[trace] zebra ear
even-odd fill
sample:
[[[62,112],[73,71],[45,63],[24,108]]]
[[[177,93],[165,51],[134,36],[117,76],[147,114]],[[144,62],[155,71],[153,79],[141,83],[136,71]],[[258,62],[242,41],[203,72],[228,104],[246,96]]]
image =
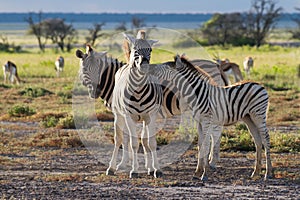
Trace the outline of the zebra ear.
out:
[[[150,46],[152,46],[156,43],[158,43],[158,40],[147,40],[147,42],[148,42]]]
[[[77,57],[82,59],[84,57],[84,53],[79,49],[77,49],[76,54]]]
[[[176,68],[180,68],[182,65],[183,64],[181,60],[181,57],[177,54],[175,58],[175,62],[176,66],[175,64]]]
[[[127,41],[131,44],[134,44],[136,39],[135,38],[131,36],[126,34],[127,33],[123,33],[123,35]]]

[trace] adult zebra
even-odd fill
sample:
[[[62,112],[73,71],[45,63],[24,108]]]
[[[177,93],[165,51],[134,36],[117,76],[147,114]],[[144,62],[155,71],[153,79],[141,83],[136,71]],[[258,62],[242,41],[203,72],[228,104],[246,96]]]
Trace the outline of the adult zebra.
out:
[[[246,56],[243,63],[244,69],[244,71],[246,72],[248,79],[250,76],[250,71],[252,67],[253,69],[254,62],[253,58],[249,56],[247,58]]]
[[[61,71],[62,73],[64,66],[64,58],[62,56],[58,56],[56,60],[55,61],[55,69],[57,73],[57,77],[59,77]]]
[[[196,69],[192,64],[182,57],[177,56],[175,59],[176,64],[173,68],[168,65],[152,65],[149,67],[145,66],[142,70],[156,76],[161,79],[165,79],[172,82],[179,90],[181,97],[192,111],[193,117],[197,122],[202,124],[203,132],[199,132],[199,138],[198,143],[199,147],[198,158],[198,163],[194,177],[199,178],[201,175],[201,180],[207,180],[208,161],[207,157],[209,149],[210,134],[213,134],[215,138],[220,137],[223,125],[230,125],[240,120],[244,121],[247,125],[254,140],[256,148],[256,165],[251,177],[258,176],[261,170],[261,163],[262,143],[264,147],[266,159],[266,168],[265,179],[272,177],[272,168],[270,156],[270,141],[268,131],[266,126],[266,122],[268,103],[268,95],[266,90],[259,84],[252,82],[241,82],[231,86],[225,87],[221,87],[210,83],[210,80],[203,71]]]
[[[6,83],[7,78],[7,74],[9,74],[9,79],[11,83],[14,83],[14,78],[16,78],[16,83],[19,85],[21,81],[18,75],[17,68],[16,64],[12,63],[14,62],[8,61],[3,65],[3,73],[4,79],[4,83]]]
[[[87,45],[85,54],[79,48],[76,52],[76,56],[80,59],[80,78],[84,86],[88,87],[90,97],[96,99],[100,97],[105,101],[105,105],[109,108],[111,108],[113,90],[115,86],[115,75],[117,71],[126,65],[116,59],[106,56],[106,53],[94,51],[90,45]],[[180,106],[178,93],[174,93],[175,90],[172,82],[168,82],[165,80],[159,80],[163,90],[163,100],[159,116],[161,118],[167,118],[176,115],[180,115],[183,109]],[[118,130],[115,134],[115,149],[118,149],[122,143],[123,151],[123,155],[120,164],[116,167],[116,161],[112,161],[107,171],[107,174],[114,174],[114,172],[128,163],[128,135]],[[192,61],[196,68],[201,68],[213,77],[214,81],[219,85],[225,85],[223,76],[217,64],[211,61],[198,59]],[[219,155],[220,141],[215,139],[211,149],[210,162],[211,167],[214,168],[216,163],[219,159]],[[167,62],[164,64],[175,66],[175,62]]]
[[[151,54],[153,44],[157,42],[153,40],[145,40],[145,31],[139,31],[136,38],[129,36],[124,33],[125,37],[132,45],[129,63],[125,66],[118,70],[115,76],[115,86],[113,91],[112,104],[112,111],[114,114],[114,123],[115,131],[123,131],[125,126],[129,132],[130,144],[132,156],[132,169],[130,172],[130,177],[136,177],[138,173],[138,159],[137,161],[139,144],[136,128],[137,122],[143,121],[143,128],[141,136],[144,149],[144,153],[146,160],[146,166],[149,173],[153,171],[154,177],[158,177],[162,174],[158,163],[156,150],[157,146],[155,135],[155,125],[159,109],[160,109],[162,101],[162,88],[159,84],[157,79],[152,76],[148,75],[141,71],[142,66],[149,66]],[[115,148],[113,154],[111,163],[115,161],[118,148]],[[150,158],[149,151],[151,152],[152,159],[152,163],[149,163]]]

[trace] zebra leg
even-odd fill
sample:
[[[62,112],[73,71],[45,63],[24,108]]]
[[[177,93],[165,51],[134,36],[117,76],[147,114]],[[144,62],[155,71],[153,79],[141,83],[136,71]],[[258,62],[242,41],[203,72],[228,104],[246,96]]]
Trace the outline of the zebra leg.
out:
[[[132,158],[132,169],[130,172],[130,178],[134,178],[138,177],[138,166],[139,168],[138,161],[138,152],[139,144],[138,137],[136,131],[136,124],[130,116],[127,116],[125,119],[126,125],[129,131],[130,143]]]
[[[253,178],[259,176],[259,175],[261,171],[262,149],[262,139],[259,133],[258,128],[253,121],[250,116],[247,116],[242,120],[246,123],[251,135],[253,137],[256,149],[256,154],[255,167],[253,172],[251,176]]]
[[[116,163],[118,152],[119,149],[122,143],[123,138],[122,137],[122,127],[124,127],[124,121],[122,116],[120,115],[115,114],[114,127],[115,127],[114,138],[114,148],[111,160],[109,164],[109,166],[107,170],[106,171],[106,175],[114,175],[116,170]]]
[[[211,142],[211,149],[209,157],[210,162],[209,163],[211,169],[215,170],[216,168],[216,163],[220,161],[220,144],[222,128],[221,126],[215,125],[214,127],[213,125],[213,130],[211,134],[212,141]]]
[[[145,164],[145,168],[147,169],[148,173],[148,175],[151,175],[149,174],[155,170],[152,168],[151,161],[151,151],[149,145],[148,139],[149,141],[149,139],[146,126],[145,121],[143,121],[143,125],[141,137],[142,139],[142,144],[144,152]]]
[[[199,131],[199,127],[201,130],[201,125],[199,122],[197,125],[199,137],[198,138],[198,161],[195,173],[193,177],[193,179],[199,179],[199,178],[202,173],[201,179],[202,181],[206,181],[208,178],[207,179],[208,163],[208,158],[210,142],[210,133],[209,135],[210,124],[208,123],[203,123],[203,132]]]
[[[156,117],[151,117],[150,122],[146,127],[148,135],[149,141],[149,147],[151,152],[152,158],[152,166],[154,170],[154,177],[157,178],[162,176],[163,174],[161,170],[160,169],[157,157],[157,145],[155,129]]]
[[[127,167],[129,160],[129,139],[128,130],[122,129],[123,131],[123,140],[122,140],[123,142],[122,147],[123,151],[122,158],[121,162],[117,165],[116,171],[120,170],[124,170],[127,169],[128,165]]]
[[[258,127],[258,131],[262,141],[263,146],[264,146],[266,161],[266,170],[264,178],[264,180],[266,180],[270,178],[273,178],[274,174],[273,173],[272,165],[270,155],[270,139],[268,131],[266,124],[266,117],[263,118],[259,117],[260,120],[256,120],[255,122],[257,127]],[[259,123],[256,122],[258,121]]]

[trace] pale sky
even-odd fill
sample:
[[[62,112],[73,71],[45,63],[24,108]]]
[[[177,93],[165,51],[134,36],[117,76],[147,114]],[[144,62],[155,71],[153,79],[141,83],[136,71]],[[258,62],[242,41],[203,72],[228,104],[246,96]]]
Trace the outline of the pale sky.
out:
[[[207,13],[221,12],[221,13],[249,11],[252,0],[147,0],[82,0],[0,0],[0,12],[40,12],[38,11],[47,12],[68,12],[83,13],[101,13],[105,12],[112,13],[124,13],[128,12],[133,13]],[[296,12],[295,7],[300,7],[300,0],[276,0],[277,4],[277,7],[282,7],[284,12]]]

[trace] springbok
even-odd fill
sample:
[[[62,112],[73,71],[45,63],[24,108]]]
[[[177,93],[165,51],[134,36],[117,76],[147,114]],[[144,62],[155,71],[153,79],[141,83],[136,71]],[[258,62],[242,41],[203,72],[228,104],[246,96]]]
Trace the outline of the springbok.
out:
[[[17,67],[13,62],[9,61],[7,61],[3,66],[3,73],[4,79],[4,83],[6,83],[7,78],[7,74],[9,74],[9,79],[11,83],[14,83],[14,78],[16,78],[16,82],[18,85],[21,81],[18,75],[17,71]]]
[[[229,77],[230,76],[232,75],[234,77],[234,81],[237,82],[242,81],[243,79],[243,77],[238,65],[236,63],[230,62],[231,61],[227,58],[223,60],[219,59],[221,58],[216,57],[215,60],[219,65],[222,71],[226,74],[225,78],[227,83],[231,84]]]
[[[243,63],[244,67],[244,71],[246,72],[248,78],[249,76],[250,78],[250,69],[253,68],[254,62],[253,58],[249,56],[245,58]]]
[[[59,77],[60,72],[62,72],[64,67],[64,58],[62,56],[58,56],[55,62],[55,69],[57,73],[57,77]]]

